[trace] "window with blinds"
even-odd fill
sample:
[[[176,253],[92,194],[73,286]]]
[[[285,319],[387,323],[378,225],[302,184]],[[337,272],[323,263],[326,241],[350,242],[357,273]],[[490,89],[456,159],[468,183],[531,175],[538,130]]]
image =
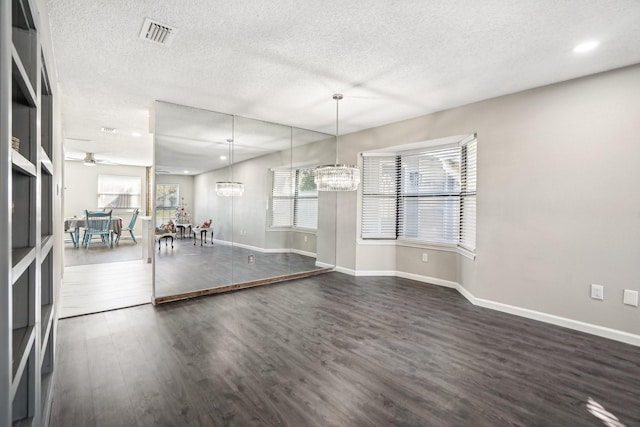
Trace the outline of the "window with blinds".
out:
[[[291,227],[311,229],[317,229],[318,194],[314,179],[314,169],[277,169],[272,171],[271,223],[271,227]]]
[[[476,187],[477,179],[477,140],[474,139],[461,147],[461,197],[459,234],[459,245],[464,248],[469,250],[474,251],[476,246],[476,195],[477,191]]]
[[[113,209],[128,209],[141,207],[141,178],[134,176],[102,175],[98,175],[98,208]]]
[[[362,214],[361,229],[363,239],[403,239],[426,243],[456,244],[470,251],[475,250],[477,147],[476,138],[462,144],[429,147],[418,151],[396,153],[392,155],[363,154]]]
[[[460,205],[460,149],[458,145],[440,148],[435,148],[416,154],[400,155],[401,171],[401,181],[399,199],[400,212],[398,224],[398,237],[436,243],[457,243]]]
[[[362,238],[367,239],[393,239],[397,238],[398,186],[398,158],[394,156],[365,156],[363,159],[364,163],[362,181]]]

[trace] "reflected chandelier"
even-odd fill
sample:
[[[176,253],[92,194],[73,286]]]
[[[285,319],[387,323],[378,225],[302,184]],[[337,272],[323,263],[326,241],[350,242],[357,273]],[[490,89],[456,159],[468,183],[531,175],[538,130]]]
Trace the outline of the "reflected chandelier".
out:
[[[215,188],[217,196],[230,197],[237,197],[242,196],[244,191],[244,187],[243,183],[239,182],[229,181],[216,182]],[[233,157],[232,148],[233,138],[226,140],[229,144],[229,172],[231,179],[233,173],[232,169]],[[234,130],[233,123],[232,123],[232,134]]]
[[[352,191],[357,190],[360,180],[360,171],[357,167],[350,165],[338,164],[339,115],[338,105],[343,96],[342,94],[334,94],[332,99],[336,100],[336,164],[320,166],[315,169],[314,180],[318,191]]]
[[[228,182],[216,182],[216,194],[219,196],[232,197],[243,196],[244,187],[242,183],[238,182],[232,182],[226,181]]]

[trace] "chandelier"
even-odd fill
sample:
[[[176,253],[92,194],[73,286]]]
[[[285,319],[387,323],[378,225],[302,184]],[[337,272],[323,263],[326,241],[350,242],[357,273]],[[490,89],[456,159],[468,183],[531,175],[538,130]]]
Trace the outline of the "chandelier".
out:
[[[336,100],[336,164],[319,166],[315,169],[314,180],[318,191],[352,191],[357,190],[360,180],[360,171],[356,166],[342,164],[338,164],[339,114],[338,106],[339,102],[343,98],[343,94],[334,94],[332,99]]]
[[[230,197],[237,197],[242,196],[244,191],[244,187],[243,183],[239,182],[229,181],[216,182],[215,188],[217,196]],[[233,138],[226,140],[229,144],[229,174],[232,180],[233,176],[232,163],[233,165],[232,148]],[[232,137],[234,133],[234,116],[232,119]]]
[[[244,187],[242,183],[236,182],[227,181],[225,182],[216,182],[216,194],[219,196],[232,197],[243,196]]]

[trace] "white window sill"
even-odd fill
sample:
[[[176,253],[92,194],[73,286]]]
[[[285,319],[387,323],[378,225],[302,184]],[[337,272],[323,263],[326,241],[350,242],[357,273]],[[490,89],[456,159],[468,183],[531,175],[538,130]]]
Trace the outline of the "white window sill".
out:
[[[357,239],[357,244],[367,246],[367,245],[382,246],[399,246],[434,250],[448,252],[454,252],[474,261],[477,255],[473,252],[456,245],[446,244],[430,243],[418,242],[410,240],[375,239],[362,239]]]
[[[268,232],[280,232],[291,231],[308,234],[315,235],[317,234],[317,230],[313,229],[294,227],[267,227],[264,229]]]

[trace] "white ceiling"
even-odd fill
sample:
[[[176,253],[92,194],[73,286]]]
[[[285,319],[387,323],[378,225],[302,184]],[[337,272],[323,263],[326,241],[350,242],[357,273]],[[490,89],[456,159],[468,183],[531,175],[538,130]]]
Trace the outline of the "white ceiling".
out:
[[[340,106],[340,133],[348,133],[477,101],[640,62],[640,0],[504,0],[290,1],[139,0],[47,0],[61,92],[66,153],[78,157],[91,150],[98,158],[118,163],[148,165],[152,155],[152,137],[149,133],[149,112],[155,99],[330,133],[335,132],[335,102],[330,98],[335,92],[346,95]],[[154,44],[137,38],[144,20],[148,17],[179,29],[170,47]],[[572,52],[574,45],[594,39],[601,43],[594,52],[579,55]],[[118,128],[115,136],[99,132],[102,126]]]
[[[156,173],[196,175],[207,171],[226,168],[231,162],[235,163],[276,152],[287,151],[292,148],[315,142],[330,140],[326,147],[332,151],[335,149],[334,138],[326,134],[243,117],[233,117],[229,115],[170,103],[158,102],[154,107],[155,129],[155,161]]]

